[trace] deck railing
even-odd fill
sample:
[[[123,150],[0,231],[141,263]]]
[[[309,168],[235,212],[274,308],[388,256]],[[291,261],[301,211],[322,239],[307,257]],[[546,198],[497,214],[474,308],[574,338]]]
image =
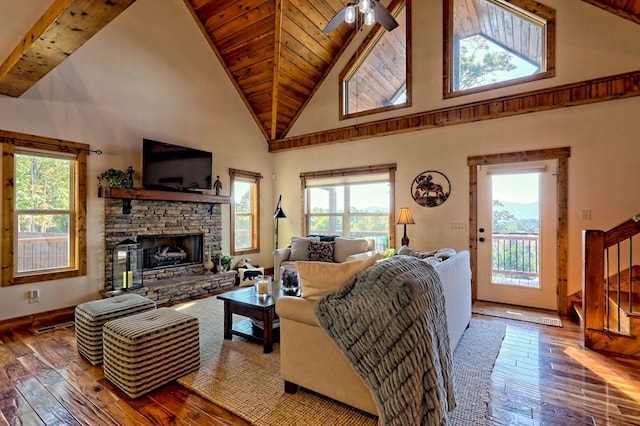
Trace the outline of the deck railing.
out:
[[[69,240],[67,235],[57,236],[18,237],[18,257],[17,271],[22,272],[65,267],[69,266]]]
[[[507,233],[494,233],[492,236],[493,240],[492,267],[494,277],[504,276],[513,278],[530,279],[538,278],[539,274],[539,234]]]

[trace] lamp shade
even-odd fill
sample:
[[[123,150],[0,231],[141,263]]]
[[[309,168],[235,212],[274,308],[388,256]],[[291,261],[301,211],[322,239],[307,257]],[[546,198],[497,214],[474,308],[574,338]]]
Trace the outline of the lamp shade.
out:
[[[281,207],[281,200],[282,196],[280,194],[276,207],[273,218],[277,219],[282,218],[287,218],[287,216]]]
[[[410,211],[408,207],[403,207],[402,209],[401,207],[398,215],[397,224],[415,224],[415,222]]]

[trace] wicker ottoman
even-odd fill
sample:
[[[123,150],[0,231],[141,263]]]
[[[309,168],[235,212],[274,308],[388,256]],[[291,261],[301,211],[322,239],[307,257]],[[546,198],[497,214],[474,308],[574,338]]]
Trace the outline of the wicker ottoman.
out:
[[[130,397],[135,398],[198,369],[200,365],[199,334],[199,324],[197,318],[169,308],[161,308],[155,310],[111,321],[105,324],[103,332],[104,344],[104,369],[105,377]]]
[[[126,316],[156,309],[156,302],[136,294],[126,294],[110,298],[83,303],[76,306],[75,311],[75,332],[78,352],[88,360],[93,365],[97,365],[102,363],[103,355],[103,344],[102,339],[103,325],[108,321]]]

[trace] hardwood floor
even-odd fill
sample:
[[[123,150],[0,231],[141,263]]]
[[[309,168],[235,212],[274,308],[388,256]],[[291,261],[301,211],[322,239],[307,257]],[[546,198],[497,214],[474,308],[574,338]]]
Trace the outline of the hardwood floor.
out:
[[[640,425],[640,360],[609,358],[582,348],[579,325],[564,317],[564,329],[479,315],[482,320],[505,323],[506,335],[492,375],[488,411],[489,425]],[[100,367],[92,366],[77,354],[73,327],[69,327],[35,335],[27,331],[0,335],[0,425],[247,425],[241,419],[174,383],[133,401],[106,380]]]

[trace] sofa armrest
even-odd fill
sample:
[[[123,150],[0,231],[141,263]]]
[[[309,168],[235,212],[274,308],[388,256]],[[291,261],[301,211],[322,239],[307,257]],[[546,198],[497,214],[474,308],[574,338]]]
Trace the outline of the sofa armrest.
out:
[[[276,312],[281,320],[290,320],[314,326],[318,326],[313,309],[313,308],[317,300],[291,296],[280,296],[276,303]]]
[[[374,256],[377,255],[377,251],[366,251],[368,252],[364,252],[351,255],[346,258],[346,261],[349,261],[364,260],[370,257],[370,256]]]
[[[290,248],[280,248],[274,250],[273,254],[274,262],[274,267],[273,271],[274,277],[274,282],[278,283],[280,279],[280,269],[281,263],[288,260],[290,256],[291,250]]]

